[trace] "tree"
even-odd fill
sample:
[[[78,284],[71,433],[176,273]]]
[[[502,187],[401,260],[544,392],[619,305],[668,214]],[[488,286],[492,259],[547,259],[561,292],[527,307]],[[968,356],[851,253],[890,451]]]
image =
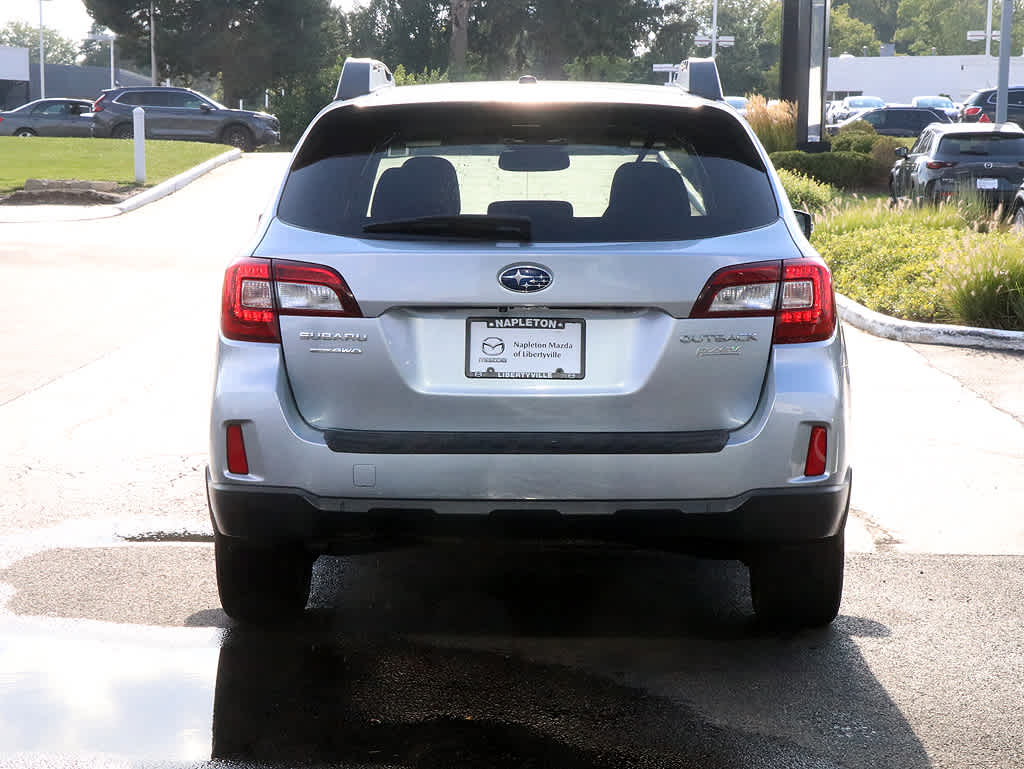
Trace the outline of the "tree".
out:
[[[460,79],[465,75],[466,60],[468,49],[468,19],[472,0],[450,0],[450,40],[449,71],[454,80]]]
[[[233,103],[240,98],[255,98],[267,87],[280,80],[298,76],[309,76],[327,66],[336,59],[345,38],[343,17],[331,7],[330,0],[222,0],[215,2],[200,0],[156,0],[154,8],[159,77],[193,78],[204,75],[220,74],[224,100]],[[84,0],[88,10],[95,20],[117,32],[123,56],[138,61],[148,61],[150,0]]]
[[[876,35],[874,28],[869,24],[861,20],[850,16],[849,9],[845,6],[837,6],[832,9],[829,24],[829,43],[833,55],[837,56],[845,52],[860,53],[865,47],[876,55],[879,51],[881,42]]]
[[[0,29],[0,45],[12,47],[28,48],[30,61],[38,63],[39,59],[39,28],[22,21],[11,21]],[[43,38],[46,62],[50,64],[74,64],[78,51],[78,45],[72,40],[62,36],[54,30],[43,26]]]
[[[638,45],[647,43],[661,15],[660,3],[656,0],[478,0],[470,20],[470,45],[477,55],[478,64],[490,77],[504,77],[529,71],[535,75],[551,78],[566,77],[565,67],[578,58],[582,60],[600,56],[630,59],[635,57]]]
[[[80,47],[78,60],[81,64],[87,66],[97,66],[104,67],[109,66],[109,41],[90,40],[86,39]],[[99,35],[106,34],[107,30],[101,25],[94,22],[90,29],[89,35]],[[117,55],[116,45],[114,54]]]
[[[898,10],[899,26],[895,33],[897,42],[906,52],[914,54],[928,54],[934,46],[938,55],[951,55],[971,53],[984,53],[984,42],[967,42],[966,37],[967,30],[980,30],[984,28],[986,16],[986,0],[903,0]],[[1017,25],[1012,41],[1012,50],[1019,51],[1024,40],[1024,29]],[[999,28],[999,5],[997,2],[993,20],[994,28]],[[999,43],[993,42],[993,54],[997,53]]]
[[[883,42],[889,43],[896,41],[896,30],[899,25],[898,10],[901,4],[901,0],[838,0],[831,9],[834,13],[838,7],[846,6],[850,17],[867,23],[874,29],[876,37]]]

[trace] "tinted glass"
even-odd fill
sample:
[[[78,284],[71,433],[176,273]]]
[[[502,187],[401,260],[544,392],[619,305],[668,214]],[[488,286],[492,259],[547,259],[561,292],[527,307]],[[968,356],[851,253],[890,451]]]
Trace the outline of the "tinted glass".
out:
[[[67,109],[65,104],[62,102],[52,102],[36,106],[33,110],[33,115],[57,116],[65,114]]]
[[[932,133],[925,131],[919,138],[910,151],[912,153],[927,153],[930,147],[932,140]]]
[[[1018,134],[989,134],[965,133],[944,136],[939,143],[936,155],[946,158],[957,157],[969,158],[975,155],[979,157],[997,155],[1024,158],[1024,135]]]
[[[878,111],[872,111],[859,116],[858,120],[863,120],[876,128],[880,128],[886,126],[886,116],[884,112]]]
[[[1008,104],[1018,106],[1024,105],[1024,91],[1008,91]]]
[[[534,240],[570,242],[685,239],[736,232],[766,225],[778,217],[777,204],[764,166],[737,118],[720,110],[609,105],[488,105],[466,104],[393,106],[373,109],[340,108],[322,117],[296,155],[277,213],[285,222],[338,235],[364,236],[363,227],[370,223],[437,214],[489,214],[525,216],[531,219]],[[538,162],[534,170],[503,170],[498,159],[510,146],[546,159],[554,148],[568,155],[568,168]]]
[[[143,106],[151,106],[153,107],[168,106],[168,93],[152,91],[150,92],[142,92],[138,93],[139,99],[137,103]]]
[[[183,93],[185,94],[179,94],[183,97],[183,102],[182,106],[189,109],[197,109],[208,103],[203,99],[193,94]]]
[[[138,105],[142,103],[140,99],[141,95],[139,92],[125,92],[115,100],[119,103],[129,105]]]

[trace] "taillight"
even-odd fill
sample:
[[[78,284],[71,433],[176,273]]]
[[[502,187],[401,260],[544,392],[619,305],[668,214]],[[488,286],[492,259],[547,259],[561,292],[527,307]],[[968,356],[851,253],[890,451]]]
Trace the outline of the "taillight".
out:
[[[956,162],[946,161],[930,161],[925,164],[928,169],[935,170],[954,167],[956,164]]]
[[[101,103],[106,97],[106,94],[102,94],[98,99],[94,101],[91,111],[95,113],[105,110]]]
[[[831,338],[836,323],[834,296],[830,272],[826,266],[812,259],[803,258],[784,261],[780,302],[772,342],[776,344],[821,341]]]
[[[740,265],[722,269],[711,276],[698,298],[690,314],[690,318],[770,316],[774,315],[780,275],[780,261],[772,261]]]
[[[813,426],[811,431],[805,463],[804,476],[817,476],[824,475],[826,471],[827,447],[827,429],[822,426]]]
[[[739,317],[775,317],[773,343],[779,344],[821,341],[830,338],[835,328],[835,310],[831,276],[826,266],[812,259],[803,258],[791,260],[754,263],[725,268],[713,274],[701,292],[689,317],[694,318]]]
[[[982,112],[982,108],[975,106],[971,106],[964,109],[964,115],[968,117],[973,117],[977,115]]]
[[[980,117],[978,121],[980,123],[987,123],[991,122],[987,115],[983,113]]]
[[[344,279],[328,266],[253,258],[241,258],[229,266],[225,274],[222,297],[221,329],[225,337],[241,341],[280,342],[278,315],[362,317],[361,311]]]

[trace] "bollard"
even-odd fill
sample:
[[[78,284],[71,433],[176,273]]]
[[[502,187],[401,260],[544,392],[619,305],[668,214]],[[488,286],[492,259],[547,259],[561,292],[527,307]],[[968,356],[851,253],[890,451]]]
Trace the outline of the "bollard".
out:
[[[141,107],[135,107],[132,112],[133,118],[133,129],[134,159],[135,181],[139,184],[144,184],[146,180],[145,141],[145,110]]]

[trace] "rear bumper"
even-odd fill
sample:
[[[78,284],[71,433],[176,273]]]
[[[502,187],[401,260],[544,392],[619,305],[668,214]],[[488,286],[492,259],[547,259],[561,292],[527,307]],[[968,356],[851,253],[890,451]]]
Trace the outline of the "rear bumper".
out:
[[[544,501],[410,500],[318,497],[293,488],[250,488],[214,483],[207,470],[207,494],[213,525],[220,534],[252,541],[299,541],[340,553],[369,551],[412,542],[445,539],[490,539],[556,542],[585,541],[607,542],[671,550],[686,549],[686,544],[695,540],[746,545],[761,543],[818,540],[838,534],[845,524],[852,481],[851,469],[839,484],[792,489],[758,489],[729,499]]]

